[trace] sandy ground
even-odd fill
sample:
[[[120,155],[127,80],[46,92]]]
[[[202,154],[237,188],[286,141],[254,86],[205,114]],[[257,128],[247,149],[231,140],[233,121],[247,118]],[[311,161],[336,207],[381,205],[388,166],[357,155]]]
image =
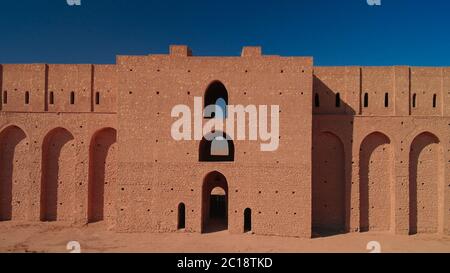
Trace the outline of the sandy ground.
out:
[[[69,241],[79,241],[81,248],[81,252],[193,252],[210,252],[214,253],[235,252],[295,252],[369,252],[366,245],[371,241],[379,241],[382,252],[443,252],[450,253],[450,236],[428,235],[406,236],[393,235],[384,233],[356,233],[312,239],[291,238],[271,236],[260,236],[249,234],[231,235],[227,231],[205,234],[188,233],[180,232],[168,234],[140,233],[118,233],[106,230],[101,224],[91,225],[81,228],[66,227],[56,223],[20,223],[2,222],[0,226],[0,252],[69,252],[66,247]]]

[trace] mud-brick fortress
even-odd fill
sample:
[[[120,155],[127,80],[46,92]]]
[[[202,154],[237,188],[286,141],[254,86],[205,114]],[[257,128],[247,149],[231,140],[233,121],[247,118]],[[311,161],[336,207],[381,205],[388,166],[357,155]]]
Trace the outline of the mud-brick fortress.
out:
[[[119,232],[209,232],[227,229],[231,233],[249,232],[265,235],[313,237],[317,234],[374,231],[386,231],[398,234],[433,233],[450,234],[450,68],[397,66],[391,67],[315,67],[311,57],[286,57],[262,55],[260,47],[244,47],[240,57],[194,57],[187,46],[171,46],[169,55],[118,56],[115,65],[4,64],[0,66],[1,111],[0,117],[0,229],[3,222],[42,222],[46,225],[65,224],[78,226],[98,222]],[[203,97],[205,107],[221,99],[230,105],[279,105],[280,125],[279,148],[272,152],[261,152],[259,142],[227,140],[227,155],[214,153],[213,141],[175,141],[170,134],[174,120],[170,112],[175,105],[184,104],[193,108],[194,97]]]

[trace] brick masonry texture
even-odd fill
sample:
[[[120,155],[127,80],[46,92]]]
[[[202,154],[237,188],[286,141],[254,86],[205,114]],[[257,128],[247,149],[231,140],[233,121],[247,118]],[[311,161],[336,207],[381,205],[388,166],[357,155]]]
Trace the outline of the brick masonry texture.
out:
[[[0,64],[0,221],[59,222],[76,225],[102,221],[117,232],[174,232],[180,229],[190,232],[208,232],[218,229],[227,229],[233,234],[251,230],[255,234],[306,237],[325,232],[389,231],[396,234],[433,233],[450,234],[450,67],[314,67],[312,57],[284,57],[263,55],[260,47],[245,47],[239,57],[195,57],[187,46],[171,46],[168,55],[118,56],[115,65]],[[184,103],[193,109],[194,97],[205,97],[225,94],[229,105],[280,105],[280,146],[275,152],[260,152],[259,141],[232,141],[232,158],[210,162],[198,159],[205,153],[203,141],[174,141],[170,135],[172,106]],[[212,86],[221,86],[216,92]]]

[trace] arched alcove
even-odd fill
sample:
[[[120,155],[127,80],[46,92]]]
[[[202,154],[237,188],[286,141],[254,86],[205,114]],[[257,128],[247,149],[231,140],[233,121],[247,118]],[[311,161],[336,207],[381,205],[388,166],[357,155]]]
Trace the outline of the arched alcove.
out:
[[[366,137],[361,144],[359,156],[360,156],[360,167],[359,171],[360,181],[360,231],[390,231],[391,212],[392,183],[393,179],[393,152],[390,139],[385,135],[379,132],[374,132]]]
[[[73,135],[66,129],[62,128],[55,128],[48,133],[44,139],[42,147],[42,168],[41,191],[41,221],[69,221],[73,219],[73,214],[75,210],[75,187],[76,183],[75,176],[75,169],[76,159],[74,139]]]
[[[113,190],[116,186],[117,174],[117,161],[116,130],[112,128],[104,128],[93,135],[90,145],[90,159],[88,197],[88,222],[90,223],[105,220],[112,222],[115,214],[114,202],[116,197]]]
[[[441,151],[440,142],[438,138],[432,133],[426,132],[419,135],[412,141],[410,150],[409,163],[409,217],[410,234],[423,233],[434,233],[438,231],[438,210],[439,206],[438,201],[438,192],[442,174],[441,165],[439,160]]]
[[[20,127],[12,125],[6,128],[0,132],[0,221],[17,220],[25,220],[27,199],[29,191],[28,185],[29,181],[28,175],[29,173],[28,166],[26,165],[28,154],[28,146],[26,134]]]

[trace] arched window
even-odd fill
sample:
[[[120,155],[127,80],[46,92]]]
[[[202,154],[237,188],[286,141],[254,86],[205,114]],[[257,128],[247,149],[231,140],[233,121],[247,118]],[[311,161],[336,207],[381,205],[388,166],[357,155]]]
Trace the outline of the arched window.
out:
[[[437,106],[437,95],[435,94],[433,94],[433,108],[436,108]]]
[[[70,94],[70,103],[71,105],[75,104],[75,92],[72,91]]]
[[[385,108],[389,107],[389,94],[387,93],[385,93],[384,104]]]
[[[415,108],[416,106],[417,100],[416,102],[417,95],[415,94],[413,94],[412,99],[412,107]]]
[[[215,81],[210,84],[205,92],[204,101],[204,107],[205,111],[204,116],[206,118],[227,118],[228,93],[224,85],[219,81]],[[223,117],[219,117],[217,113],[219,110],[220,108]]]
[[[231,138],[226,135],[225,133],[221,132],[213,132],[215,133],[210,133],[203,138],[200,143],[199,150],[199,162],[230,162],[234,161],[234,144]]]
[[[319,94],[316,93],[314,99],[314,103],[315,107],[318,107],[316,108],[320,107],[320,101]]]
[[[340,93],[337,93],[336,96],[335,101],[336,99],[335,104],[335,105],[338,109],[341,105],[341,102]]]
[[[25,94],[25,104],[27,104],[28,105],[30,101],[30,95],[29,91],[26,91]]]
[[[368,93],[365,93],[364,96],[364,106],[366,109],[369,105],[369,97]]]

